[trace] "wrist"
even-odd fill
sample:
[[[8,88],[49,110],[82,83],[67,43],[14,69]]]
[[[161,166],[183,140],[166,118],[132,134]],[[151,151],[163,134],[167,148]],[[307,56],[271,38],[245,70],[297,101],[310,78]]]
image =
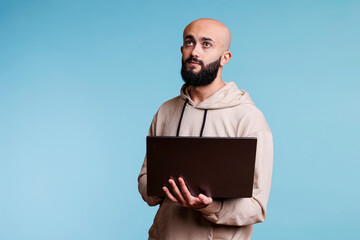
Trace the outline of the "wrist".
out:
[[[201,212],[205,215],[209,215],[218,213],[218,211],[219,213],[222,207],[222,201],[216,200],[213,201],[213,202],[204,207],[196,209],[197,210]]]

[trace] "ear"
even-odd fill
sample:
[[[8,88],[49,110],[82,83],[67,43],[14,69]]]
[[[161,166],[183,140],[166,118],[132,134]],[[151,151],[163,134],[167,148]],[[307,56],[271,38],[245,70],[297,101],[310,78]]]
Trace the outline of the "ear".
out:
[[[181,53],[183,53],[183,46],[181,46],[180,51],[181,49]]]
[[[220,65],[223,66],[227,64],[230,60],[232,56],[232,53],[229,51],[225,51],[221,60]]]

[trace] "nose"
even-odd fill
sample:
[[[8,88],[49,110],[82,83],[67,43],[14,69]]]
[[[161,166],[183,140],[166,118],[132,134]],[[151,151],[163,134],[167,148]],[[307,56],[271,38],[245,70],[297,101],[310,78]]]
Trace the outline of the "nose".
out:
[[[200,45],[199,44],[195,44],[193,48],[192,47],[191,55],[194,57],[199,57],[200,52],[201,48],[200,50]]]

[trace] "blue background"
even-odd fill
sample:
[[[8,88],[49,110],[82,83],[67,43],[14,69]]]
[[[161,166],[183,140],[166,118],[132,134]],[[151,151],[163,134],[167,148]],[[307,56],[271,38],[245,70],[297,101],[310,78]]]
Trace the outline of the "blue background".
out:
[[[137,178],[145,153],[145,138],[153,116],[161,103],[179,94],[182,81],[180,76],[182,33],[184,27],[193,20],[202,17],[216,18],[226,24],[232,32],[232,59],[223,71],[224,81],[235,81],[239,88],[247,90],[258,107],[265,115],[274,135],[274,172],[266,222],[254,226],[253,239],[352,239],[359,237],[360,191],[359,183],[360,151],[360,110],[360,2],[355,0],[291,1],[221,1],[217,0],[179,1],[38,1],[0,1],[0,240],[45,239],[145,239],[157,209],[148,207],[137,192]]]

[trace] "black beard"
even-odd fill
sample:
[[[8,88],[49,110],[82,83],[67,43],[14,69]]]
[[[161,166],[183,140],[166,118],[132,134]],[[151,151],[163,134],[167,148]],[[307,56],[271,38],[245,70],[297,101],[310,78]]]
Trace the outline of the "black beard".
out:
[[[194,86],[204,86],[208,85],[213,82],[217,75],[220,65],[221,57],[217,60],[205,66],[203,62],[194,57],[190,57],[187,59],[182,61],[181,75],[184,81],[187,85]],[[201,66],[201,70],[197,73],[193,73],[190,69],[189,72],[186,68],[186,62],[191,62],[189,61],[194,61],[199,63]]]

